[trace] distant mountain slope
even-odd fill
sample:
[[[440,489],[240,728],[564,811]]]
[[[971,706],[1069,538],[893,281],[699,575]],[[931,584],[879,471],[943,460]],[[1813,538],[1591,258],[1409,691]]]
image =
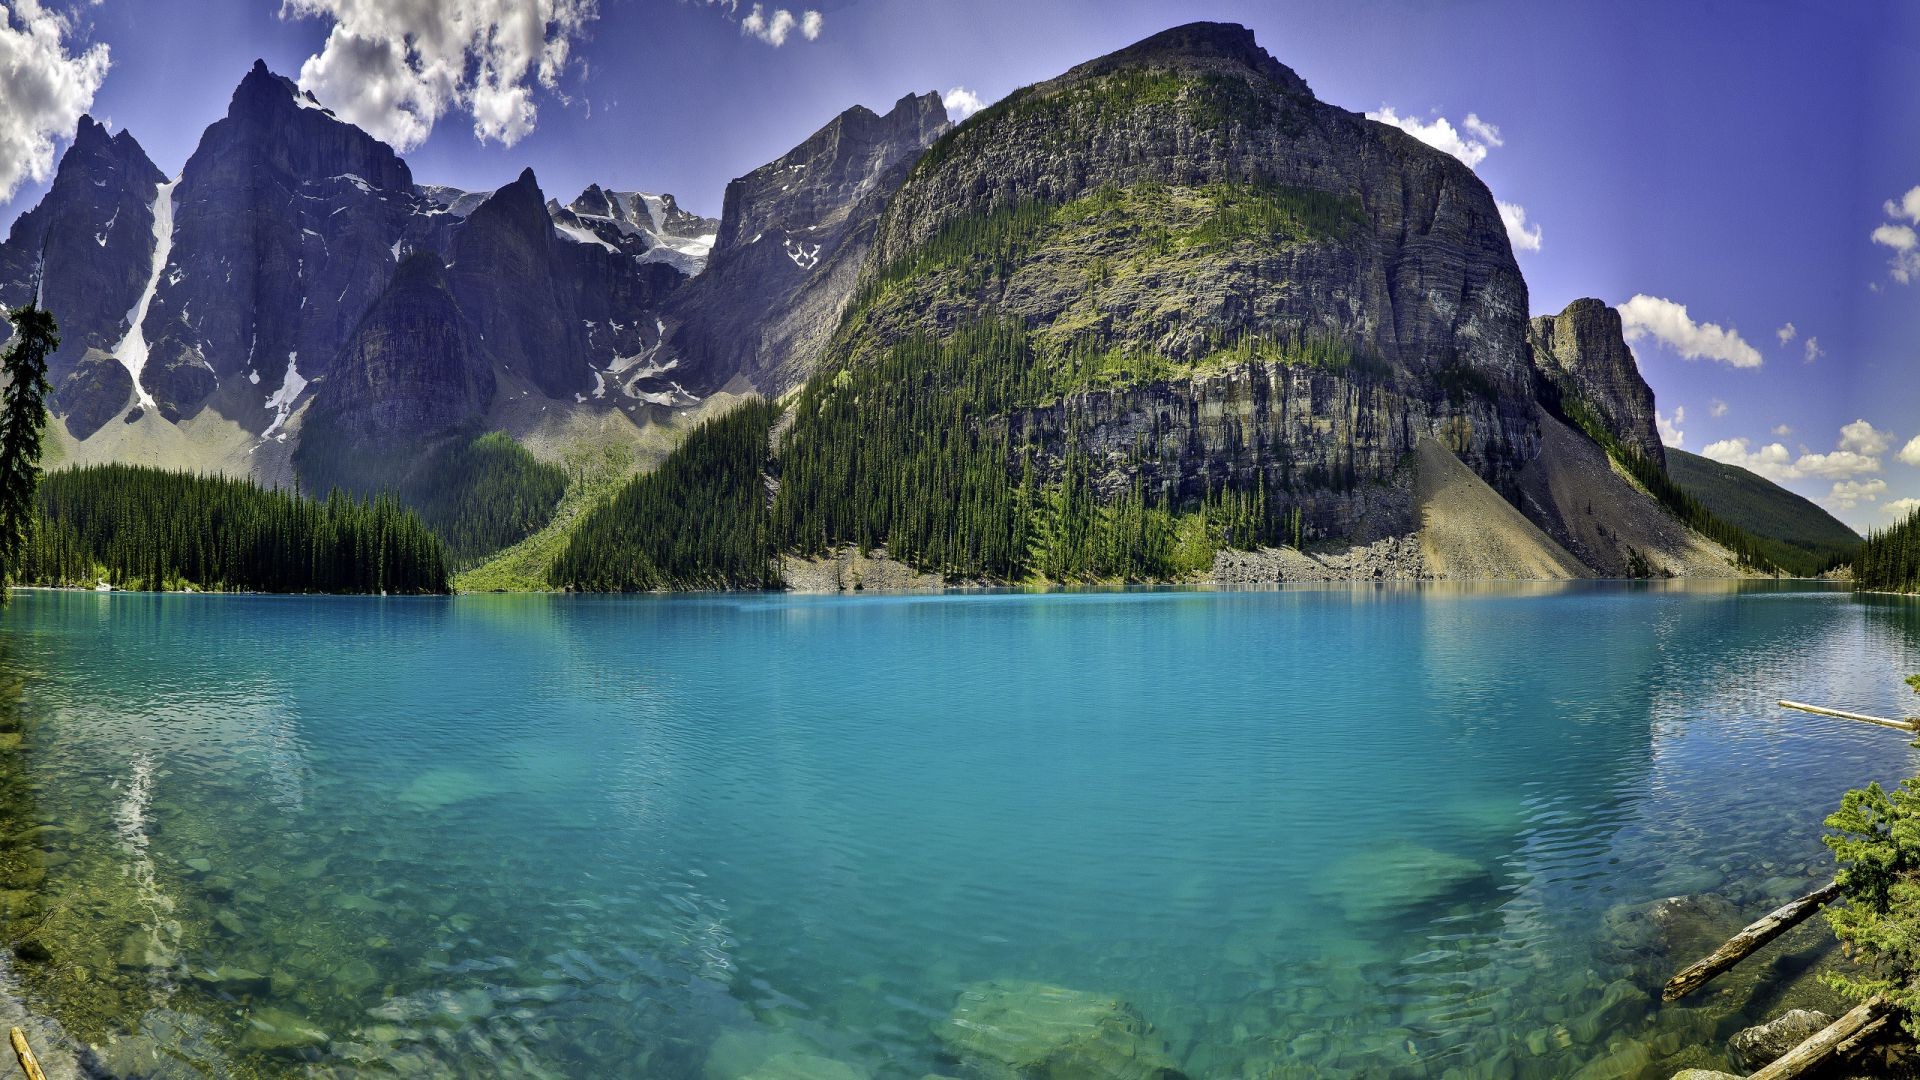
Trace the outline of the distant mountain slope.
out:
[[[1814,503],[1747,470],[1669,447],[1666,451],[1668,473],[1674,481],[1717,516],[1749,532],[1771,547],[1781,548],[1774,560],[1792,572],[1814,574],[1835,562],[1844,561],[1862,541],[1855,532]]]

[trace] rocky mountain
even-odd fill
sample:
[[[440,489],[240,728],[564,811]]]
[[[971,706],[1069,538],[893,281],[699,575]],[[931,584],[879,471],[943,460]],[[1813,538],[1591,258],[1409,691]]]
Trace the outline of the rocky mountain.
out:
[[[1733,573],[1728,549],[1704,538],[1665,478],[1651,400],[1613,310],[1595,299],[1530,322],[1526,290],[1491,193],[1469,168],[1394,128],[1327,104],[1239,26],[1199,23],[1176,28],[1011,95],[953,128],[936,94],[903,96],[886,114],[849,108],[784,156],[730,183],[718,221],[685,212],[672,197],[593,185],[566,204],[545,194],[531,170],[490,193],[417,183],[400,156],[257,63],[175,180],[163,176],[130,136],[84,120],[48,195],[0,245],[0,302],[20,303],[42,288],[67,337],[53,369],[71,460],[133,459],[356,487],[428,491],[431,471],[484,430],[502,429],[555,458],[571,430],[657,445],[647,427],[744,392],[800,399],[771,440],[780,522],[798,549],[884,545],[939,571],[993,577],[1071,565],[1099,575],[1101,541],[1072,533],[1108,508],[1142,528],[1200,528],[1238,550],[1391,552],[1341,557],[1354,572],[1423,573]],[[1235,581],[1306,572],[1257,553],[1234,557]],[[1111,573],[1194,573],[1198,547],[1183,539],[1178,554]]]
[[[1574,301],[1557,316],[1540,316],[1529,321],[1528,338],[1537,368],[1569,406],[1587,407],[1605,429],[1615,434],[1624,445],[1664,466],[1667,458],[1655,424],[1654,395],[1638,371],[1636,360],[1624,340],[1620,312],[1597,299],[1587,298]]]
[[[938,94],[902,97],[885,116],[857,106],[840,114],[788,154],[730,183],[708,269],[669,305],[670,336],[655,366],[676,369],[697,392],[708,393],[738,379],[770,394],[794,387],[811,373],[856,284],[881,213],[917,158],[949,125]]]
[[[1018,322],[1047,377],[1044,391],[1001,416],[1015,440],[1039,447],[1050,469],[1085,454],[1101,490],[1112,493],[1137,483],[1187,505],[1223,488],[1278,493],[1304,516],[1306,534],[1369,541],[1418,529],[1411,484],[1402,467],[1423,437],[1436,437],[1502,494],[1516,495],[1518,472],[1540,447],[1527,342],[1527,293],[1490,192],[1467,167],[1396,130],[1316,100],[1307,85],[1236,26],[1197,24],[1172,30],[1013,95],[944,136],[918,163],[879,223],[869,272],[888,284],[853,319],[833,364],[860,365],[898,341],[989,318]]]

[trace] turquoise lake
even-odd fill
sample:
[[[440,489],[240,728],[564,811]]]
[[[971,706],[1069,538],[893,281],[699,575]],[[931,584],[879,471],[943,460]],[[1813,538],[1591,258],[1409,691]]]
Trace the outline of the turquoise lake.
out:
[[[1788,1000],[1791,962],[1677,1008],[1649,997],[1672,963],[1619,943],[1620,912],[1671,894],[1717,894],[1747,919],[1831,875],[1819,824],[1849,786],[1912,774],[1919,763],[1899,733],[1780,711],[1782,696],[1895,716],[1916,705],[1900,677],[1920,669],[1920,605],[1813,585],[1435,586],[829,598],[771,596],[377,599],[20,592],[0,620],[0,670],[16,752],[0,755],[0,910],[12,949],[2,987],[122,1076],[430,1076],[847,1078],[994,1075],[942,1034],[963,994],[1044,995],[1033,983],[1125,1003],[1151,1047],[1190,1077],[1669,1075],[1676,1061],[1716,1064],[1726,1035]]]

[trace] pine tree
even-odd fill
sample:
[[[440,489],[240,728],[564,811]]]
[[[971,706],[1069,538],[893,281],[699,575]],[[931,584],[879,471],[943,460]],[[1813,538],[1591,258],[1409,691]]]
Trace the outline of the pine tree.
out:
[[[7,315],[14,328],[12,342],[0,363],[8,382],[0,402],[0,603],[5,603],[5,586],[15,579],[30,535],[41,452],[41,437],[47,415],[45,396],[51,388],[46,376],[48,357],[60,345],[56,322],[50,313],[29,303]]]

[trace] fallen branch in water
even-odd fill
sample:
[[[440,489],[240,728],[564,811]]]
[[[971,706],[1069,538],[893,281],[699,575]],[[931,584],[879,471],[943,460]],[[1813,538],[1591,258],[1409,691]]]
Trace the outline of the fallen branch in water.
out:
[[[47,1080],[29,1044],[22,1028],[13,1025],[10,1032],[10,1039],[21,1068],[28,1080]]]
[[[1834,709],[1783,699],[1778,702],[1781,707],[1823,716],[1852,720],[1903,731],[1913,732],[1920,731],[1920,723],[1906,719],[1897,720]]]
[[[1837,879],[1822,887],[1782,906],[1741,930],[1714,952],[1684,969],[1665,985],[1662,996],[1664,1001],[1673,1001],[1695,991],[1751,954],[1786,932],[1838,897],[1842,887]]]
[[[1786,1080],[1804,1075],[1830,1060],[1843,1049],[1856,1049],[1889,1025],[1892,1012],[1891,1002],[1876,996],[1856,1007],[1766,1067],[1750,1075],[1747,1080]]]

